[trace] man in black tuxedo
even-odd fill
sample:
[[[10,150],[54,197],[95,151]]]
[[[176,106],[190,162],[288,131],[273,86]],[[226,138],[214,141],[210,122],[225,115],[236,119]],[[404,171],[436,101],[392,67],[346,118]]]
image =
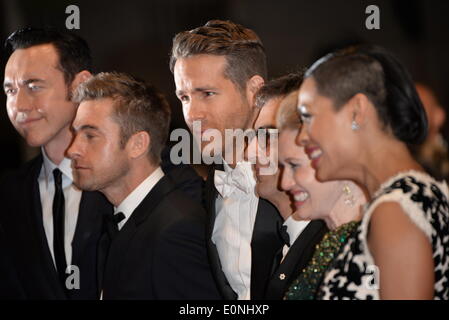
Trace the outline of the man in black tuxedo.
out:
[[[82,192],[72,184],[72,170],[70,160],[64,155],[72,139],[71,126],[78,104],[71,101],[72,91],[82,82],[91,76],[91,60],[90,51],[85,41],[71,33],[48,28],[41,29],[27,28],[14,32],[6,41],[9,58],[5,71],[4,89],[7,96],[7,110],[12,124],[31,146],[41,146],[42,153],[19,169],[6,175],[0,184],[0,198],[4,209],[0,215],[5,231],[5,237],[12,246],[11,250],[18,274],[27,297],[31,299],[95,299],[99,297],[97,270],[97,247],[102,230],[104,217],[112,214],[112,206],[100,192]],[[176,178],[176,185],[199,203],[202,197],[202,180],[190,166],[171,165],[169,157],[164,157],[163,170]],[[69,264],[73,266],[67,275],[64,270]],[[69,276],[69,289],[65,284]],[[53,224],[54,216],[59,223]]]
[[[167,138],[170,118],[170,108],[164,97],[154,88],[125,74],[117,73],[100,73],[79,86],[75,99],[80,104],[73,126],[75,137],[68,151],[75,169],[75,182],[82,190],[100,190],[114,206],[114,217],[108,221],[107,233],[102,238],[100,246],[109,247],[99,259],[100,272],[104,268],[102,283],[102,299],[219,299],[219,294],[212,276],[207,258],[205,238],[205,213],[200,204],[192,200],[177,188],[169,177],[164,174],[160,166],[162,149]]]
[[[278,252],[273,262],[272,273],[265,292],[265,299],[274,300],[279,300],[283,298],[290,285],[307,265],[315,250],[316,245],[328,230],[325,223],[321,220],[307,221],[296,220],[292,217],[293,209],[293,204],[288,194],[280,188],[280,169],[273,172],[263,169],[268,169],[267,163],[277,163],[277,145],[276,136],[265,134],[268,141],[266,147],[259,145],[259,136],[253,139],[248,148],[249,158],[254,159],[257,184],[256,189],[257,194],[271,203],[277,208],[285,221],[279,225],[279,234],[285,239],[285,244]],[[261,110],[255,122],[255,128],[257,132],[277,130],[277,123],[285,122],[282,118],[285,113],[279,113],[280,109],[288,108],[296,110],[296,106],[298,91],[302,81],[302,75],[293,73],[269,81],[256,93],[256,106]],[[262,159],[260,155],[264,156],[269,159]],[[298,117],[298,127],[300,122]]]
[[[41,147],[42,153],[18,170],[7,175],[0,184],[0,198],[3,207],[0,220],[14,267],[26,298],[33,299],[98,299],[96,254],[103,224],[103,215],[112,212],[112,207],[101,193],[93,192],[82,192],[72,184],[71,161],[64,155],[72,139],[70,127],[78,105],[70,100],[71,92],[82,82],[90,77],[91,62],[90,51],[85,41],[71,33],[57,31],[53,29],[26,29],[15,31],[5,42],[10,54],[5,70],[4,88],[7,98],[7,108],[9,119],[30,146]]]
[[[254,31],[229,21],[214,20],[209,22],[204,26],[177,34],[174,38],[170,63],[170,68],[174,75],[177,96],[182,103],[184,116],[187,124],[196,138],[202,151],[213,150],[209,154],[223,162],[210,168],[205,187],[205,205],[208,215],[207,239],[213,274],[224,299],[259,299],[263,297],[267,281],[271,273],[272,261],[281,244],[275,224],[282,219],[275,207],[268,202],[257,197],[254,192],[255,183],[251,165],[242,157],[243,149],[235,146],[232,139],[225,140],[226,129],[241,130],[252,129],[258,111],[254,106],[254,96],[266,77],[267,69],[263,45]],[[222,136],[209,143],[206,137],[210,132]]]

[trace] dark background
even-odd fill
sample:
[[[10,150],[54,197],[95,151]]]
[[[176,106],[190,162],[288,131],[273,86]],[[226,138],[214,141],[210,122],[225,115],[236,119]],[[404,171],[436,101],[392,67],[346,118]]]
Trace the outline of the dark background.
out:
[[[151,82],[165,92],[173,108],[172,128],[185,127],[180,105],[175,96],[172,76],[168,67],[169,53],[173,36],[178,32],[199,26],[211,19],[229,19],[255,30],[263,41],[267,52],[270,78],[287,72],[305,68],[317,58],[338,45],[360,41],[382,45],[395,53],[408,68],[415,80],[424,82],[434,89],[442,105],[448,110],[449,100],[449,2],[444,0],[394,0],[372,1],[350,0],[279,0],[275,1],[261,0],[137,0],[119,1],[9,0],[0,0],[0,37],[3,42],[10,33],[19,27],[50,25],[63,29],[68,15],[64,12],[67,6],[73,4],[80,8],[80,30],[75,31],[87,40],[91,48],[96,72],[113,70],[127,72]],[[6,170],[16,167],[35,154],[36,150],[26,147],[6,117],[5,94],[0,94],[0,174]],[[376,4],[380,9],[381,30],[366,30],[366,6]],[[2,80],[6,60],[2,55],[0,77]],[[448,137],[447,120],[444,133]]]

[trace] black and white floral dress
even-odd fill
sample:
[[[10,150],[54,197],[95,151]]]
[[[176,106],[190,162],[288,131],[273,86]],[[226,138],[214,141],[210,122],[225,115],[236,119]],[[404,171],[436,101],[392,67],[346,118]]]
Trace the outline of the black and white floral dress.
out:
[[[391,178],[381,186],[371,202],[365,208],[365,212],[361,223],[353,237],[349,239],[336,258],[324,277],[317,296],[321,299],[379,299],[379,271],[375,265],[367,244],[367,234],[371,216],[374,210],[382,202],[398,202],[409,217],[427,236],[432,245],[435,273],[434,295],[435,299],[449,299],[449,192],[447,184],[443,182],[438,182],[425,173],[414,171],[406,171]]]

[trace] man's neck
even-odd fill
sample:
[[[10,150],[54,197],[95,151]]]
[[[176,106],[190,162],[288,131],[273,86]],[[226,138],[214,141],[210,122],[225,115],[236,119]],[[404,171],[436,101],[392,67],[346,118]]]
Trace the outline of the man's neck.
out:
[[[61,163],[65,156],[66,151],[72,142],[73,136],[67,126],[60,131],[53,139],[43,146],[44,149],[47,156],[54,164],[58,165]]]
[[[117,207],[148,177],[160,166],[148,164],[135,167],[130,169],[128,173],[103,190],[100,190],[113,205]]]

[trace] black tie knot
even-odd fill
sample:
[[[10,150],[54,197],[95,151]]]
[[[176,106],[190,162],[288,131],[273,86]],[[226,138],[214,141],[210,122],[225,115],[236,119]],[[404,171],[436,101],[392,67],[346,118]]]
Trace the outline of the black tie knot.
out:
[[[290,247],[290,239],[289,235],[287,231],[287,226],[282,224],[278,230],[280,238],[283,240],[284,244]]]
[[[57,168],[53,170],[53,174],[55,183],[55,185],[60,186],[58,187],[62,186],[62,172]]]

